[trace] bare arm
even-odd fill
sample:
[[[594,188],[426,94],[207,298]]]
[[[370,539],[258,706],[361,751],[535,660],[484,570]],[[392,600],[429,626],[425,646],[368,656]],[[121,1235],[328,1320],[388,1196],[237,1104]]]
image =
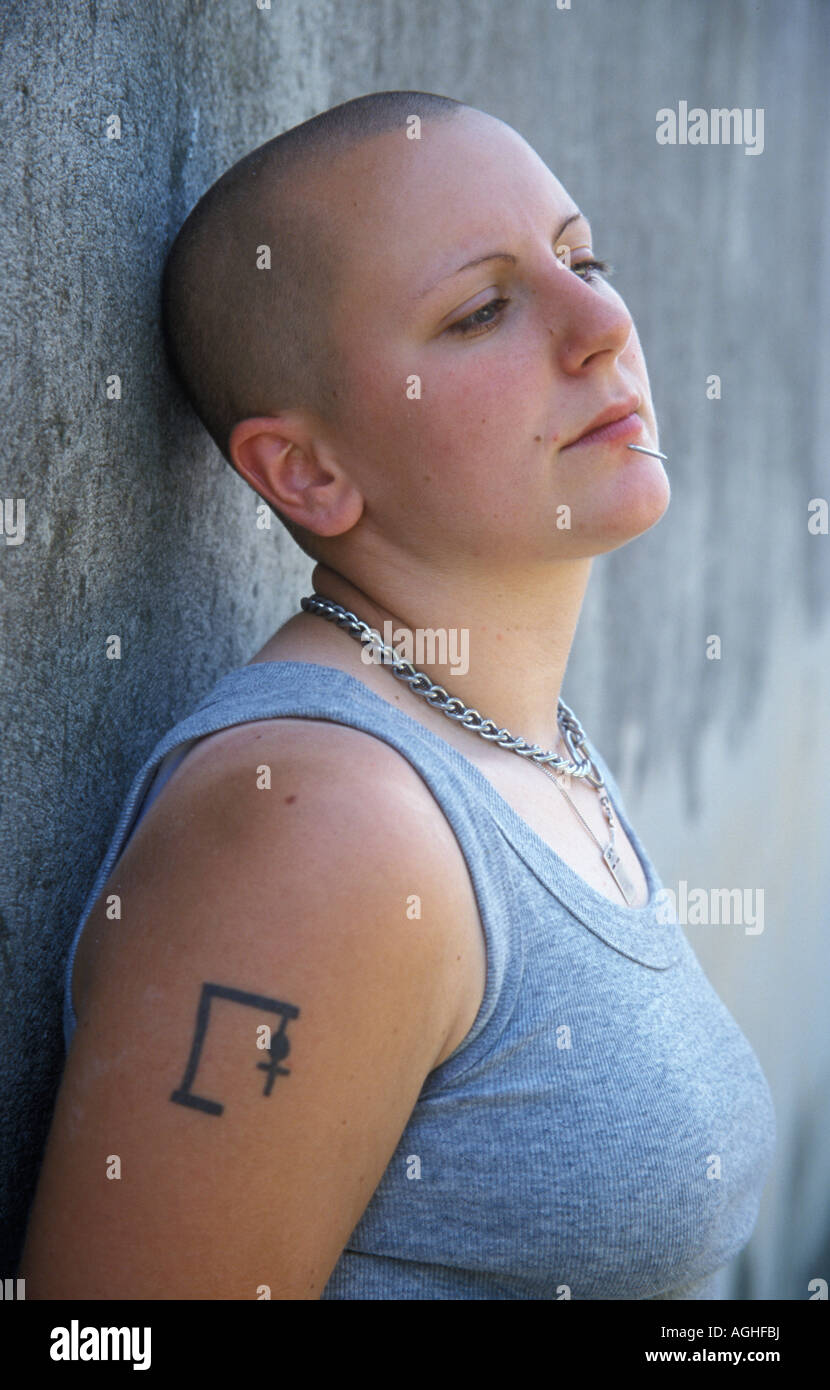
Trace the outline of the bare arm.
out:
[[[263,1284],[275,1299],[317,1299],[388,1164],[425,1080],[457,1023],[465,963],[456,924],[471,909],[472,897],[457,844],[418,775],[392,748],[350,729],[276,721],[247,726],[195,748],[139,828],[87,925],[100,941],[62,1080],[20,1267],[29,1298],[256,1299]],[[102,903],[113,890],[122,896],[122,920],[106,920]],[[256,789],[256,767],[271,766],[271,790]],[[411,893],[421,896],[421,918],[406,916]]]

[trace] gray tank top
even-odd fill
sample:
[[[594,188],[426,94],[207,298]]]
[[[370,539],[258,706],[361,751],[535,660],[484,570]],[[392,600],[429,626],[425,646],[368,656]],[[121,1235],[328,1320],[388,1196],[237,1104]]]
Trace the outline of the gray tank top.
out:
[[[322,1293],[322,1299],[601,1300],[722,1298],[724,1268],[750,1238],[774,1149],[776,1121],[767,1081],[749,1043],[708,981],[678,922],[662,922],[655,899],[662,885],[625,812],[617,785],[593,744],[587,742],[649,883],[649,903],[640,909],[618,906],[588,885],[543,841],[467,757],[356,679],[332,667],[291,661],[241,667],[224,676],[194,710],[163,737],[136,776],[72,941],[66,971],[64,1026],[67,1049],[75,1027],[70,980],[77,942],[88,914],[141,817],[196,739],[232,725],[280,716],[329,720],[365,731],[398,750],[422,776],[456,836],[474,888],[487,949],[486,988],[470,1032],[443,1063],[429,1073],[394,1154]]]

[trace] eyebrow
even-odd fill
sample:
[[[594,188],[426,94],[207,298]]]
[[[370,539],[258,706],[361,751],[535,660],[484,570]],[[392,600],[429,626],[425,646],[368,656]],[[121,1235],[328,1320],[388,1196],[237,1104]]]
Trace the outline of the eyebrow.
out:
[[[516,265],[518,258],[515,254],[504,251],[492,251],[468,262],[442,277],[427,289],[418,294],[415,298],[415,302],[420,301],[432,292],[445,281],[456,276],[465,270],[493,260],[504,260]],[[557,242],[568,225],[572,222],[584,217],[584,215],[580,210],[576,210],[567,217],[555,234],[553,241]]]

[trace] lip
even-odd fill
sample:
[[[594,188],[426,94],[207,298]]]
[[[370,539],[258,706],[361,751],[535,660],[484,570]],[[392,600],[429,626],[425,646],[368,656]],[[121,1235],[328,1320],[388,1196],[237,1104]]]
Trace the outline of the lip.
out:
[[[635,397],[608,407],[596,417],[583,433],[571,441],[563,448],[570,448],[577,444],[589,444],[609,442],[639,434],[643,428],[643,420],[636,412],[640,401]]]

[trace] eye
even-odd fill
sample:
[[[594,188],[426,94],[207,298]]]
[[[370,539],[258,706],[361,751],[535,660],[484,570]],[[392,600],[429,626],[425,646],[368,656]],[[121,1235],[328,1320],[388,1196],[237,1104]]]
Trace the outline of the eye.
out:
[[[463,336],[475,336],[486,331],[498,322],[504,309],[510,303],[509,298],[494,298],[465,318],[450,326],[447,331]],[[568,267],[587,283],[609,278],[614,272],[614,267],[604,260],[589,257]]]
[[[496,322],[503,309],[510,301],[505,298],[494,298],[464,319],[450,326],[448,331],[456,333],[462,336],[475,335],[476,331],[486,331],[492,323]],[[484,320],[479,316],[486,314],[493,309],[497,310],[496,317]]]
[[[569,268],[577,274],[585,270],[585,275],[579,277],[585,279],[588,284],[600,278],[609,278],[614,272],[614,267],[605,261],[597,259],[587,259],[573,265]]]

